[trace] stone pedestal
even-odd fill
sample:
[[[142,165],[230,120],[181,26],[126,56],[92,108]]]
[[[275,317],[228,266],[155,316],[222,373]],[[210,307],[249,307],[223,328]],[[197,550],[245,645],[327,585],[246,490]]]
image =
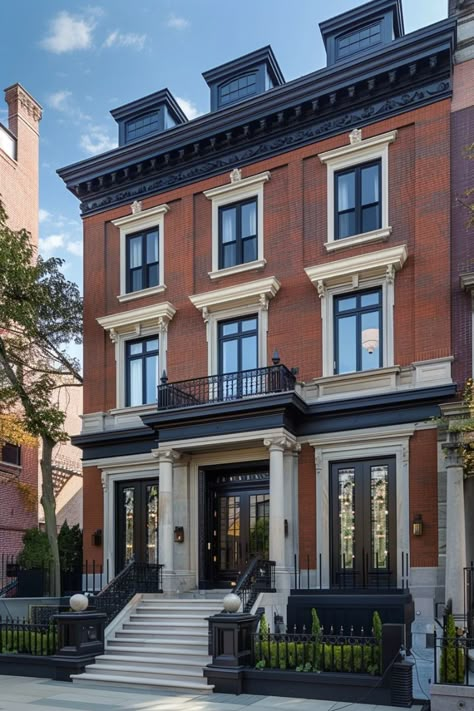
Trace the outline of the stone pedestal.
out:
[[[210,684],[214,684],[216,692],[238,694],[242,693],[243,669],[252,663],[252,635],[256,632],[258,620],[257,616],[246,614],[222,613],[209,618],[210,651],[212,655],[212,663],[204,669],[204,673]]]

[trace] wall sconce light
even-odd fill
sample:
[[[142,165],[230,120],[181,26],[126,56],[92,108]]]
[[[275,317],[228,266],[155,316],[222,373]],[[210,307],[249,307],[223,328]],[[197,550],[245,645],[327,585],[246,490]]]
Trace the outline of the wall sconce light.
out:
[[[423,522],[421,513],[414,516],[412,527],[413,535],[416,536],[421,536],[423,533]]]
[[[288,520],[286,519],[284,519],[284,534],[285,538],[288,537],[289,533],[289,527]]]
[[[174,542],[179,543],[183,543],[184,541],[184,527],[180,526],[175,526],[174,531]]]
[[[92,533],[92,545],[100,547],[102,544],[102,529],[98,529]]]

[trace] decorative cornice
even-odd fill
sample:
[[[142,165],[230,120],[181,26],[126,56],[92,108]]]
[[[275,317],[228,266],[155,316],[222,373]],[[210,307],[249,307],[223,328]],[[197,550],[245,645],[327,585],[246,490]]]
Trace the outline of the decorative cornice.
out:
[[[177,311],[170,302],[164,302],[162,303],[105,316],[97,319],[97,322],[108,332],[113,343],[117,340],[118,334],[136,329],[138,336],[142,327],[155,326],[160,333],[167,330],[169,322]]]
[[[131,205],[131,214],[125,216],[112,221],[113,225],[121,228],[139,225],[146,222],[151,221],[151,222],[158,217],[166,214],[170,209],[168,205],[164,204],[144,210],[141,207],[141,201],[136,200]],[[137,205],[140,205],[140,209],[138,209]]]
[[[407,258],[407,251],[406,244],[386,249],[366,253],[345,259],[341,259],[320,265],[305,268],[306,273],[317,290],[320,297],[324,297],[326,293],[326,287],[344,283],[362,277],[385,275],[386,280],[393,283],[395,271],[402,268]]]
[[[19,84],[15,84],[5,90],[5,99],[8,105],[16,99],[18,99],[19,104],[34,121],[39,122],[42,117],[42,106]]]
[[[474,272],[469,272],[460,275],[460,284],[462,289],[466,291],[474,292]]]
[[[204,320],[207,321],[210,312],[249,304],[253,304],[264,308],[268,308],[268,301],[274,297],[280,288],[280,283],[276,277],[270,277],[207,292],[190,296],[190,300],[197,309],[201,310]]]
[[[341,66],[332,66],[287,83],[227,109],[209,114],[155,136],[61,169],[59,173],[69,188],[82,202],[83,214],[90,214],[221,173],[238,165],[243,166],[318,140],[451,96],[450,74],[455,27],[455,20],[445,20],[395,41],[385,49]]]
[[[237,178],[235,171],[239,169],[234,169],[230,174],[230,182],[209,190],[203,192],[208,199],[211,199],[232,196],[233,193],[246,189],[261,185],[269,180],[271,176],[271,172],[267,171],[244,178],[241,177]]]
[[[349,135],[349,143],[335,149],[319,154],[319,158],[322,163],[330,162],[340,158],[344,158],[355,153],[363,152],[365,150],[389,144],[396,140],[397,135],[397,131],[396,130],[377,135],[363,140],[360,132],[356,135],[360,136],[358,140],[354,140],[354,130]]]

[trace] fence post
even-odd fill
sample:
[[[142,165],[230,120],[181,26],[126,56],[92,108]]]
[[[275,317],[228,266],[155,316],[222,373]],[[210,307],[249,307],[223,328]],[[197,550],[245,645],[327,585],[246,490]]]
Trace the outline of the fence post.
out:
[[[255,615],[223,612],[208,618],[210,642],[210,650],[212,654],[212,662],[204,669],[204,673],[210,684],[214,684],[216,692],[238,694],[242,693],[244,668],[251,665],[253,652],[252,647],[253,635],[255,634],[259,618]]]
[[[86,665],[94,663],[95,657],[104,653],[104,633],[106,618],[106,613],[83,610],[63,613],[53,616],[57,623],[58,636],[57,645],[57,652],[53,658],[56,663],[56,680],[69,682],[71,674],[82,673]],[[87,608],[87,597],[77,594],[76,598],[82,597],[86,600],[85,604]]]

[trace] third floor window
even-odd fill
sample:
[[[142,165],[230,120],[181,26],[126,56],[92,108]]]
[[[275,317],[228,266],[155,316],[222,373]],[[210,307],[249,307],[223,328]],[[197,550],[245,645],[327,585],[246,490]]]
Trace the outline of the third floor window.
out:
[[[376,230],[381,227],[381,162],[378,160],[373,162],[361,164],[335,173],[335,238],[340,239]]]
[[[159,232],[157,228],[127,236],[126,275],[126,283],[127,293],[138,291],[159,285]]]
[[[223,206],[219,208],[219,268],[221,269],[251,262],[257,259],[257,197],[244,201]]]

